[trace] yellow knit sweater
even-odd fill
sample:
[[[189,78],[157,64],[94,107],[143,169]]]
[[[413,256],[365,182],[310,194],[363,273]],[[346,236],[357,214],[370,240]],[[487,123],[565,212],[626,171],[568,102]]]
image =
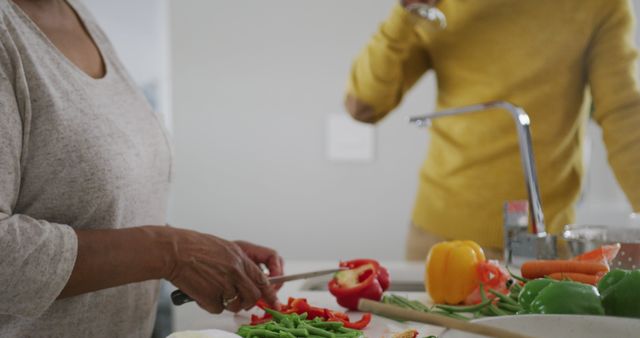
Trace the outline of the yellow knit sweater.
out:
[[[573,206],[579,194],[583,175],[582,146],[591,97],[595,108],[593,117],[602,128],[611,166],[635,210],[640,210],[640,95],[635,76],[636,52],[633,45],[633,16],[627,0],[442,0],[439,6],[448,19],[448,27],[444,31],[430,32],[400,6],[396,6],[353,65],[348,91],[360,101],[370,105],[381,116],[393,110],[416,81],[428,70],[436,71],[438,87],[437,108],[447,108],[495,100],[506,100],[523,107],[531,116],[532,135],[548,231],[556,233],[574,219]],[[415,225],[446,238],[472,239],[484,246],[502,248],[502,208],[505,201],[527,199],[513,120],[506,112],[492,111],[437,120],[430,129],[431,136],[426,160],[420,172],[420,181],[413,217]]]

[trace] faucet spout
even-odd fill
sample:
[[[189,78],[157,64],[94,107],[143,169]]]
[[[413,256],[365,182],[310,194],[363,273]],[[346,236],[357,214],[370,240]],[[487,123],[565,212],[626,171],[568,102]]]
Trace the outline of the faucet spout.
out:
[[[517,106],[505,101],[494,101],[444,110],[421,116],[411,117],[409,122],[421,127],[430,125],[431,120],[443,117],[463,114],[484,111],[491,109],[501,109],[510,113],[514,120],[516,126],[518,137],[521,158],[528,194],[528,201],[531,212],[532,232],[541,238],[547,236],[545,226],[534,156],[530,128],[530,118],[523,108]]]

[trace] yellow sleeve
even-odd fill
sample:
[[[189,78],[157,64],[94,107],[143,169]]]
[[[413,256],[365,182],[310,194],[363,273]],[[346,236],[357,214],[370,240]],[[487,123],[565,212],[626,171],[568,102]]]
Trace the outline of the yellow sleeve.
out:
[[[369,105],[375,110],[376,114],[385,115],[399,104],[404,93],[410,89],[420,77],[430,66],[429,56],[426,50],[420,43],[414,27],[414,18],[401,5],[396,5],[391,14],[358,57],[353,64],[348,84],[348,93],[360,101]]]
[[[594,118],[602,128],[604,141],[608,152],[609,162],[619,182],[635,211],[640,211],[640,92],[638,86],[636,68],[637,51],[634,46],[633,37],[635,22],[629,0],[605,0],[607,9],[601,12],[603,16],[595,31],[587,58],[588,77],[595,108]]]

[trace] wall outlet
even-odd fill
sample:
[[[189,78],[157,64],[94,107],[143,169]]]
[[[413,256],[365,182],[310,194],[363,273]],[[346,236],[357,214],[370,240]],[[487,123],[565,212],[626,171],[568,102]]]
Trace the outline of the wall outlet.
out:
[[[349,116],[345,114],[332,114],[328,116],[326,132],[326,138],[327,160],[337,162],[358,162],[369,163],[374,161],[375,145],[375,127],[371,125],[365,124],[354,120]]]

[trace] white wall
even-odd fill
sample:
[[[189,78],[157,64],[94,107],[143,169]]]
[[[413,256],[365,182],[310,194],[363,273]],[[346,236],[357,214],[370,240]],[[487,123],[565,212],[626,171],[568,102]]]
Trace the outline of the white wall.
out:
[[[417,169],[422,161],[426,142],[426,133],[406,124],[404,118],[410,114],[425,113],[432,107],[431,96],[413,95],[404,106],[377,129],[377,160],[372,164],[334,164],[325,159],[325,125],[328,114],[343,113],[342,98],[351,61],[376,28],[379,21],[387,15],[391,2],[386,0],[318,1],[312,3],[292,0],[280,1],[225,1],[187,0],[171,3],[175,148],[177,171],[173,194],[172,222],[176,225],[190,227],[234,239],[243,238],[278,248],[285,256],[300,258],[334,258],[359,256],[402,257],[405,231],[408,227],[417,179]],[[424,93],[432,93],[427,80],[417,90]]]
[[[183,0],[170,2],[176,174],[174,183],[171,223],[213,233],[231,239],[246,239],[278,248],[285,257],[330,259],[360,256],[399,259],[403,256],[404,238],[412,209],[419,167],[426,151],[427,134],[404,123],[407,116],[430,111],[434,104],[434,83],[432,75],[423,80],[406,99],[404,105],[377,127],[376,161],[371,164],[336,164],[325,160],[325,124],[328,115],[343,112],[341,100],[351,61],[387,14],[393,0],[330,0],[310,2],[290,0],[268,1],[228,1]],[[580,209],[579,221],[610,220],[611,215],[623,220],[629,208],[609,171],[596,129],[592,129],[594,143],[589,193]]]
[[[120,0],[84,0],[84,2],[108,36],[125,66],[136,82],[143,90],[154,106],[164,116],[166,127],[171,128],[171,115],[170,111],[171,103],[169,63],[170,57],[169,49],[168,0],[138,0],[134,1]]]

